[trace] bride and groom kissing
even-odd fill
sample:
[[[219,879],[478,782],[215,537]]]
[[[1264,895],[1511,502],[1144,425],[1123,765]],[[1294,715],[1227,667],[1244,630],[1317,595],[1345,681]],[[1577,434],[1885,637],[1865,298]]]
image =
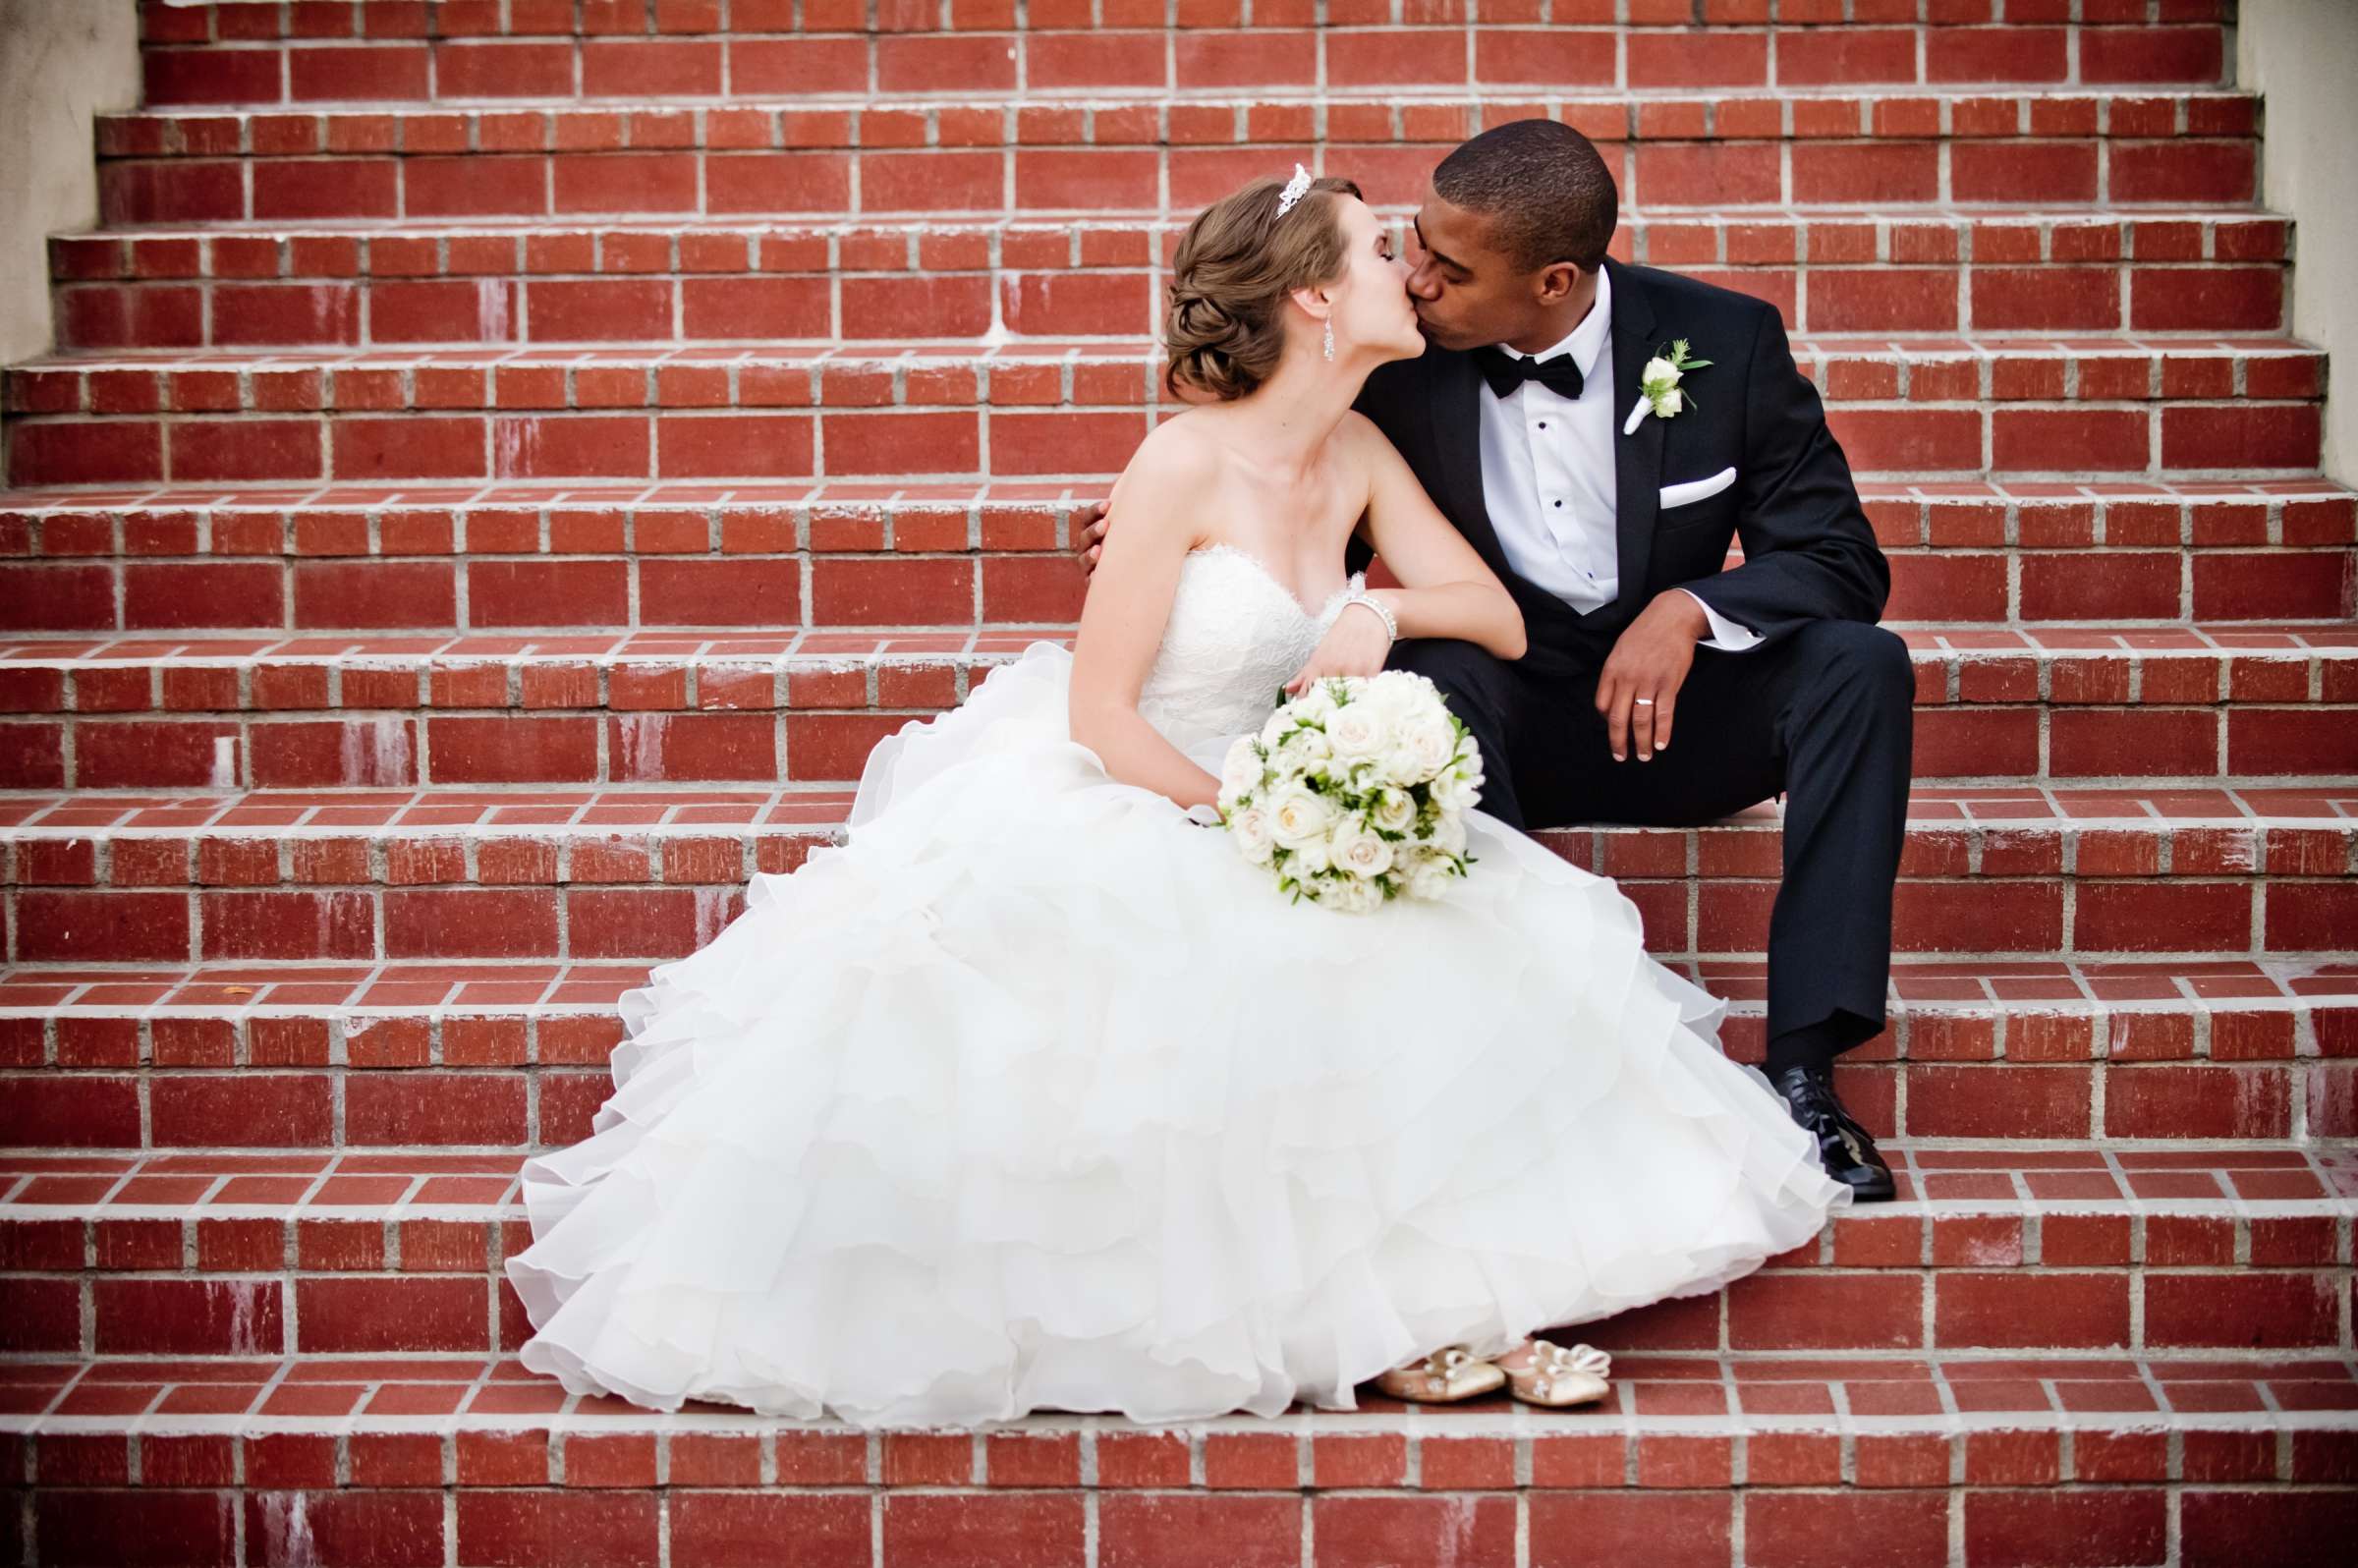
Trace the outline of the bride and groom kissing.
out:
[[[568,1386],[668,1410],[697,1399],[868,1426],[986,1425],[1046,1408],[1162,1421],[1356,1405],[1355,1387],[1444,1403],[1499,1388],[1543,1406],[1600,1398],[1609,1358],[1533,1334],[1721,1286],[1816,1234],[1835,1206],[1892,1196],[1889,1170],[1832,1091],[1830,1062],[1881,1029],[1909,768],[1912,682],[1904,644],[1877,625],[1889,573],[1772,306],[1607,257],[1617,195],[1597,150],[1567,126],[1527,119],[1477,136],[1438,164],[1416,219],[1413,268],[1348,179],[1262,178],[1197,216],[1172,261],[1165,385],[1192,406],[1146,437],[1082,544],[1093,573],[1074,647],[1035,642],[953,710],[886,737],[864,766],[844,842],[750,886],[744,915],[620,1001],[626,1030],[591,1135],[524,1168],[533,1244],[507,1265],[535,1330],[521,1358]],[[1475,869],[1438,896],[1355,915],[1286,904],[1211,821],[1227,748],[1316,680],[1390,669],[1426,676],[1480,745],[1486,781],[1464,827]],[[1725,1003],[1648,956],[1634,904],[1523,830],[1579,821],[1697,825],[1784,792],[1784,873],[1769,927],[1768,1084],[1718,1049]],[[1378,555],[1399,587],[1365,587]]]

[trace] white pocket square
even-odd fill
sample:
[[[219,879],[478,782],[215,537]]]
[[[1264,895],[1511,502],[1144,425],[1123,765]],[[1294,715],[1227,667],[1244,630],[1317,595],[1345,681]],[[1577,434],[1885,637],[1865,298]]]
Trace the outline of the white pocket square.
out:
[[[1686,505],[1711,497],[1733,485],[1737,476],[1737,469],[1730,467],[1709,477],[1663,486],[1660,491],[1659,509],[1667,510]]]

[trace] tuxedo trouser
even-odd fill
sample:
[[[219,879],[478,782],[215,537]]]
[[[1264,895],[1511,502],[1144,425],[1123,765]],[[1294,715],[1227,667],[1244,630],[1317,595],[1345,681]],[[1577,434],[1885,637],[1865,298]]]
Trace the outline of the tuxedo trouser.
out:
[[[1733,653],[1701,646],[1673,701],[1671,745],[1642,761],[1633,743],[1617,762],[1594,696],[1610,636],[1537,636],[1523,660],[1503,661],[1476,644],[1454,640],[1411,640],[1396,644],[1388,664],[1429,676],[1481,745],[1487,776],[1479,809],[1520,829],[1601,822],[1689,827],[1708,823],[1783,793],[1782,872],[1768,930],[1768,1036],[1802,1031],[1829,1055],[1862,1042],[1882,1030],[1890,962],[1893,887],[1904,838],[1911,774],[1913,678],[1906,646],[1897,634],[1865,622],[1820,618],[1772,642]]]

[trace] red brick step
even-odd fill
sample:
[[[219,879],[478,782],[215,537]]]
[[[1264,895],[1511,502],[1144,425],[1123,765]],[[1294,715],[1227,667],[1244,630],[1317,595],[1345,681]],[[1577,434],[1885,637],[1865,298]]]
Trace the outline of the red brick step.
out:
[[[1541,87],[1517,102],[1485,92],[1302,92],[1197,99],[1137,95],[1021,99],[970,93],[941,103],[405,109],[218,113],[163,111],[102,116],[97,123],[101,217],[110,225],[529,216],[931,215],[1069,212],[1189,214],[1258,174],[1282,173],[1297,159],[1354,178],[1374,202],[1414,205],[1440,156],[1487,125],[1539,114],[1568,121],[1601,143],[1623,198],[1644,210],[1805,205],[1996,208],[2245,206],[2259,199],[2256,95],[2225,90],[1859,94],[1573,92]]]
[[[576,626],[602,633],[668,626],[772,631],[790,624],[885,624],[914,616],[955,626],[1055,625],[1077,619],[1083,581],[1066,557],[1080,507],[1108,493],[1112,476],[1061,483],[579,487],[493,486],[0,493],[0,624],[13,631],[183,632],[199,627],[289,633],[451,628],[497,635],[516,625]],[[2358,505],[2341,485],[2316,478],[2207,483],[1875,483],[1860,488],[1895,575],[1887,616],[1898,623],[2338,620],[2358,613],[2349,562],[2358,537]]]
[[[1032,342],[995,347],[896,341],[813,349],[648,349],[51,358],[8,372],[9,482],[22,487],[524,481],[712,482],[819,476],[1035,479],[1116,468],[1160,407],[1158,351],[1148,341]],[[2324,355],[2286,338],[2158,339],[1803,338],[1794,354],[1828,399],[1830,423],[1855,469],[1871,477],[2225,478],[2314,475],[2320,451]]]
[[[615,999],[647,979],[644,962],[242,962],[117,968],[29,965],[0,972],[1,1148],[75,1149],[530,1148],[579,1139],[609,1089],[605,1057],[620,1035]],[[2358,1137],[2358,963],[2297,960],[1929,961],[1903,954],[1893,973],[1887,1033],[1845,1056],[1840,1075],[1845,1099],[1876,1135],[1936,1144],[1961,1139],[2100,1140],[2150,1147],[2232,1139],[2243,1148],[2285,1144],[2336,1147]],[[1758,959],[1672,963],[1730,1005],[1720,1039],[1736,1060],[1760,1062],[1764,1040],[1765,968]],[[2004,1198],[2015,1190],[1975,1178],[1932,1197]],[[242,1108],[234,1119],[215,1115],[227,1095]],[[2145,1196],[2218,1197],[2206,1189]]]
[[[2324,1155],[2289,1149],[2169,1152],[2105,1147],[1920,1149],[1891,1146],[1900,1201],[1838,1215],[1820,1236],[1723,1291],[1592,1324],[1581,1336],[1614,1351],[1872,1353],[2293,1351],[2351,1354],[2342,1304],[2352,1285],[2347,1223],[2358,1211],[2358,1150]],[[500,1264],[531,1240],[517,1182],[518,1156],[395,1152],[323,1155],[170,1153],[140,1159],[0,1154],[0,1287],[18,1307],[10,1349],[38,1355],[362,1355],[512,1352],[531,1330]],[[1993,1408],[2047,1409],[2042,1391],[2023,1386]]]
[[[1510,92],[1534,83],[1731,87],[1903,84],[2218,83],[2231,64],[2218,0],[2119,0],[2087,8],[1999,6],[1995,0],[1871,0],[1843,27],[1844,8],[1822,3],[1722,5],[1638,1],[1626,14],[1610,0],[1484,7],[1474,24],[1459,4],[1395,7],[1387,0],[1179,5],[1168,35],[1163,4],[1043,0],[1017,19],[1012,7],[957,9],[947,29],[931,6],[867,8],[850,0],[737,0],[726,12],[716,0],[600,0],[577,14],[568,0],[524,0],[523,4],[309,6],[294,26],[274,8],[244,4],[147,12],[145,97],[154,104],[812,94],[879,95],[1015,87],[1199,91],[1317,82],[1337,89],[1469,83]]]
[[[889,319],[927,335],[982,336],[997,325],[1016,337],[1153,333],[1179,222],[1112,219],[1053,224],[1000,218],[964,223],[410,224],[397,231],[285,225],[131,231],[58,237],[51,242],[59,340],[68,349],[438,345],[604,341],[830,340]],[[1742,216],[1624,211],[1613,253],[1771,300],[1793,331],[2274,331],[2283,325],[2289,223],[2274,215],[2213,210],[2168,214],[1928,212],[1900,217],[1792,209]]]
[[[816,789],[442,787],[426,789],[0,797],[8,854],[10,957],[21,963],[177,963],[199,959],[657,959],[685,954],[709,939],[739,907],[748,874],[791,868],[839,825],[848,797]],[[2349,788],[2082,790],[2021,786],[1917,789],[1898,889],[1894,940],[1899,952],[2087,958],[2163,954],[2225,958],[2347,953],[2358,923],[2358,804]],[[1666,956],[1747,956],[1762,953],[1780,862],[1776,808],[1768,804],[1703,829],[1553,829],[1542,837],[1566,857],[1615,877],[1643,914],[1650,949]],[[496,745],[521,757],[567,740],[548,720],[502,719]]]
[[[1361,1412],[1227,1418],[1148,1430],[1116,1418],[1040,1415],[984,1432],[875,1432],[707,1408],[665,1418],[602,1400],[576,1400],[509,1361],[474,1357],[28,1360],[17,1370],[0,1448],[14,1475],[37,1482],[23,1526],[41,1562],[257,1561],[282,1544],[322,1562],[403,1546],[433,1562],[589,1562],[703,1568],[758,1560],[783,1540],[810,1568],[972,1560],[978,1547],[1047,1568],[1170,1561],[1175,1541],[1216,1538],[1224,1564],[1345,1567],[1447,1560],[1472,1568],[1628,1568],[1674,1559],[1683,1568],[1812,1561],[1833,1530],[1853,1562],[2018,1568],[2062,1540],[2091,1563],[2250,1564],[2254,1542],[2341,1540],[2358,1523],[2352,1409],[2358,1388],[2340,1358],[2278,1356],[1866,1357],[1621,1356],[1609,1408],[1548,1413],[1496,1403],[1410,1410],[1364,1395]]]
[[[289,787],[513,783],[853,782],[869,739],[959,703],[997,666],[1037,640],[1069,641],[1065,630],[619,634],[577,634],[0,641],[0,786],[20,788]],[[1937,627],[1906,631],[1917,667],[1917,780],[2240,782],[2330,778],[2358,771],[2358,625],[2275,628],[2180,626],[2144,629]],[[536,585],[590,622],[601,619],[596,577],[576,569]],[[818,603],[833,602],[886,563],[819,561],[810,588]],[[470,599],[480,608],[512,587],[495,562],[468,567]],[[619,569],[606,577],[618,611],[627,583]],[[930,560],[901,562],[914,590]],[[508,726],[544,740],[519,753]],[[2096,555],[2074,566],[2086,578],[2109,558]],[[973,588],[963,577],[951,583],[961,609]]]

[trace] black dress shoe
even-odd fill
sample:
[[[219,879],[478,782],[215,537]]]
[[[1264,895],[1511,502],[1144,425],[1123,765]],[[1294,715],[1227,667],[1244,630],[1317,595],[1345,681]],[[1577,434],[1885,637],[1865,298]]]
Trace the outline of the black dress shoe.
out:
[[[1828,1068],[1798,1064],[1775,1075],[1771,1084],[1784,1098],[1796,1122],[1817,1138],[1823,1165],[1828,1176],[1851,1187],[1856,1202],[1891,1201],[1895,1195],[1894,1178],[1869,1134],[1845,1110],[1834,1092]]]

